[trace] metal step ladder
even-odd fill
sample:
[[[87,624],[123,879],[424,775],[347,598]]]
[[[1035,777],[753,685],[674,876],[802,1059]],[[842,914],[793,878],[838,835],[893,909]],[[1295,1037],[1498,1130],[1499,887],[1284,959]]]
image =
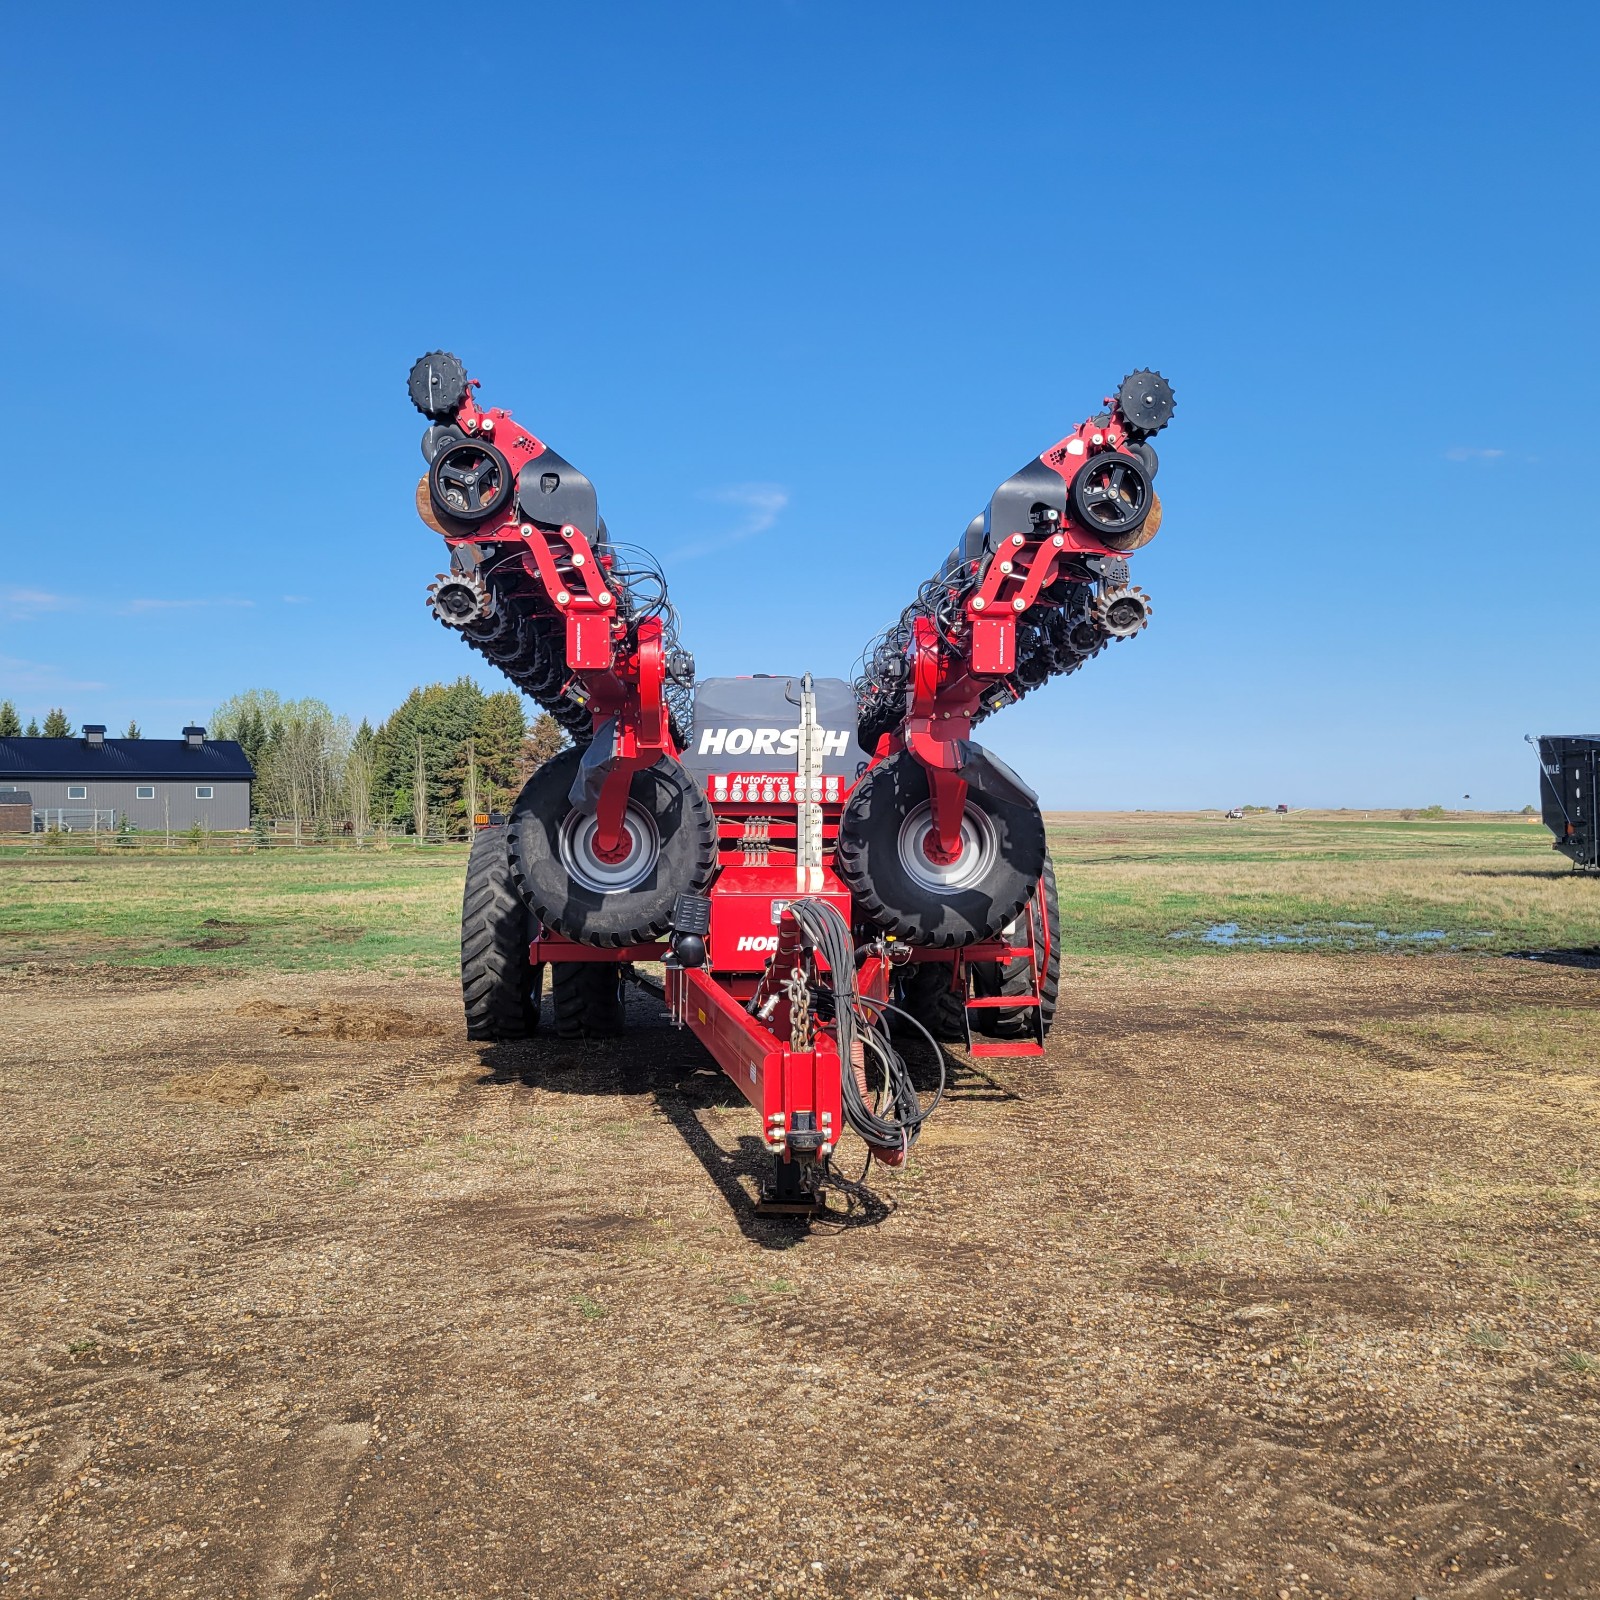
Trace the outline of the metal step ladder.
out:
[[[1025,945],[1008,945],[1003,967],[1020,958],[1027,958],[1029,986],[1025,993],[1018,995],[970,996],[965,1000],[964,1017],[968,1052],[973,1058],[996,1057],[1041,1057],[1045,1054],[1043,1005],[1041,992],[1042,970],[1039,959],[1040,945],[1037,900],[1030,900],[1026,908]],[[1032,1039],[973,1039],[973,1014],[985,1010],[1031,1011]]]

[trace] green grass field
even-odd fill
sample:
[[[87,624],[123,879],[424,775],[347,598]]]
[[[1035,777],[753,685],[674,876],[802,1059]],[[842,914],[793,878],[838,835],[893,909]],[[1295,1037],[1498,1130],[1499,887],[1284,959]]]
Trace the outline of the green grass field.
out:
[[[1049,839],[1058,868],[1065,948],[1084,954],[1150,955],[1267,948],[1406,951],[1591,947],[1600,944],[1600,880],[1573,873],[1566,859],[1553,852],[1548,831],[1522,817],[1449,815],[1440,820],[1403,820],[1396,814],[1317,813],[1255,816],[1231,823],[1215,815],[1132,814],[1050,816]],[[1234,926],[1232,946],[1206,943],[1205,933]]]
[[[1548,832],[1521,819],[1454,816],[1435,821],[1322,813],[1225,821],[1215,815],[1051,814],[1049,839],[1058,866],[1065,948],[1072,955],[1174,960],[1219,957],[1234,949],[1388,950],[1417,954],[1460,948],[1494,950],[1600,947],[1600,881],[1574,874],[1551,850]],[[0,963],[56,959],[298,970],[455,971],[464,846],[400,846],[380,851],[319,850],[167,855],[0,848]]]
[[[65,959],[158,965],[202,965],[244,969],[454,972],[458,958],[459,903],[466,856],[464,845],[365,851],[304,849],[218,855],[77,854],[38,849],[0,851],[0,961]]]

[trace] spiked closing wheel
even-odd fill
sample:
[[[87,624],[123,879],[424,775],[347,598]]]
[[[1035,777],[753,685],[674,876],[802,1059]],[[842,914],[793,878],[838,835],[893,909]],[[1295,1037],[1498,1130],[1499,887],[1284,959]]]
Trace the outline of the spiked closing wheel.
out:
[[[452,420],[468,391],[468,381],[464,366],[454,355],[437,350],[423,356],[414,363],[408,378],[408,392],[413,403],[422,414],[437,421]]]
[[[494,613],[494,603],[492,594],[477,573],[438,574],[427,592],[427,601],[432,612],[441,623],[453,629],[484,621]]]
[[[1130,430],[1140,436],[1159,432],[1171,419],[1176,406],[1172,388],[1159,373],[1142,369],[1129,374],[1118,389],[1117,406]]]
[[[1094,615],[1102,630],[1111,638],[1118,639],[1128,638],[1147,627],[1153,608],[1148,597],[1138,586],[1128,587],[1107,588],[1094,602]]]

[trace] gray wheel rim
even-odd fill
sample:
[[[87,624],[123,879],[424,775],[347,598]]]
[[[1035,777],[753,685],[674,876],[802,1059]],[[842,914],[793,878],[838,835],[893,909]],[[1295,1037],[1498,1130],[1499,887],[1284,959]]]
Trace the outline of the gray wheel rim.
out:
[[[924,802],[907,814],[900,826],[897,842],[900,861],[907,874],[920,886],[929,890],[946,892],[976,887],[987,880],[996,858],[998,848],[993,822],[986,813],[969,804],[964,809],[961,827],[961,853],[949,864],[938,864],[927,856],[923,846],[932,829],[932,802]]]
[[[572,880],[589,891],[602,894],[630,890],[645,880],[655,867],[660,855],[660,837],[653,816],[630,800],[622,823],[630,852],[617,863],[603,861],[594,853],[598,822],[595,812],[574,810],[563,820],[558,839],[558,854],[562,866]]]

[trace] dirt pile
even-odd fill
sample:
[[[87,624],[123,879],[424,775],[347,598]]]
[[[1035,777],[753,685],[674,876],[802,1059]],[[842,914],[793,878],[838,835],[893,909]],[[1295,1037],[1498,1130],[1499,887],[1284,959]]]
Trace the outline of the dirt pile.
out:
[[[298,1087],[275,1078],[260,1068],[237,1065],[223,1065],[209,1072],[178,1075],[166,1081],[165,1092],[168,1098],[180,1101],[209,1103],[227,1107],[243,1107],[264,1099],[274,1099],[296,1091]]]

